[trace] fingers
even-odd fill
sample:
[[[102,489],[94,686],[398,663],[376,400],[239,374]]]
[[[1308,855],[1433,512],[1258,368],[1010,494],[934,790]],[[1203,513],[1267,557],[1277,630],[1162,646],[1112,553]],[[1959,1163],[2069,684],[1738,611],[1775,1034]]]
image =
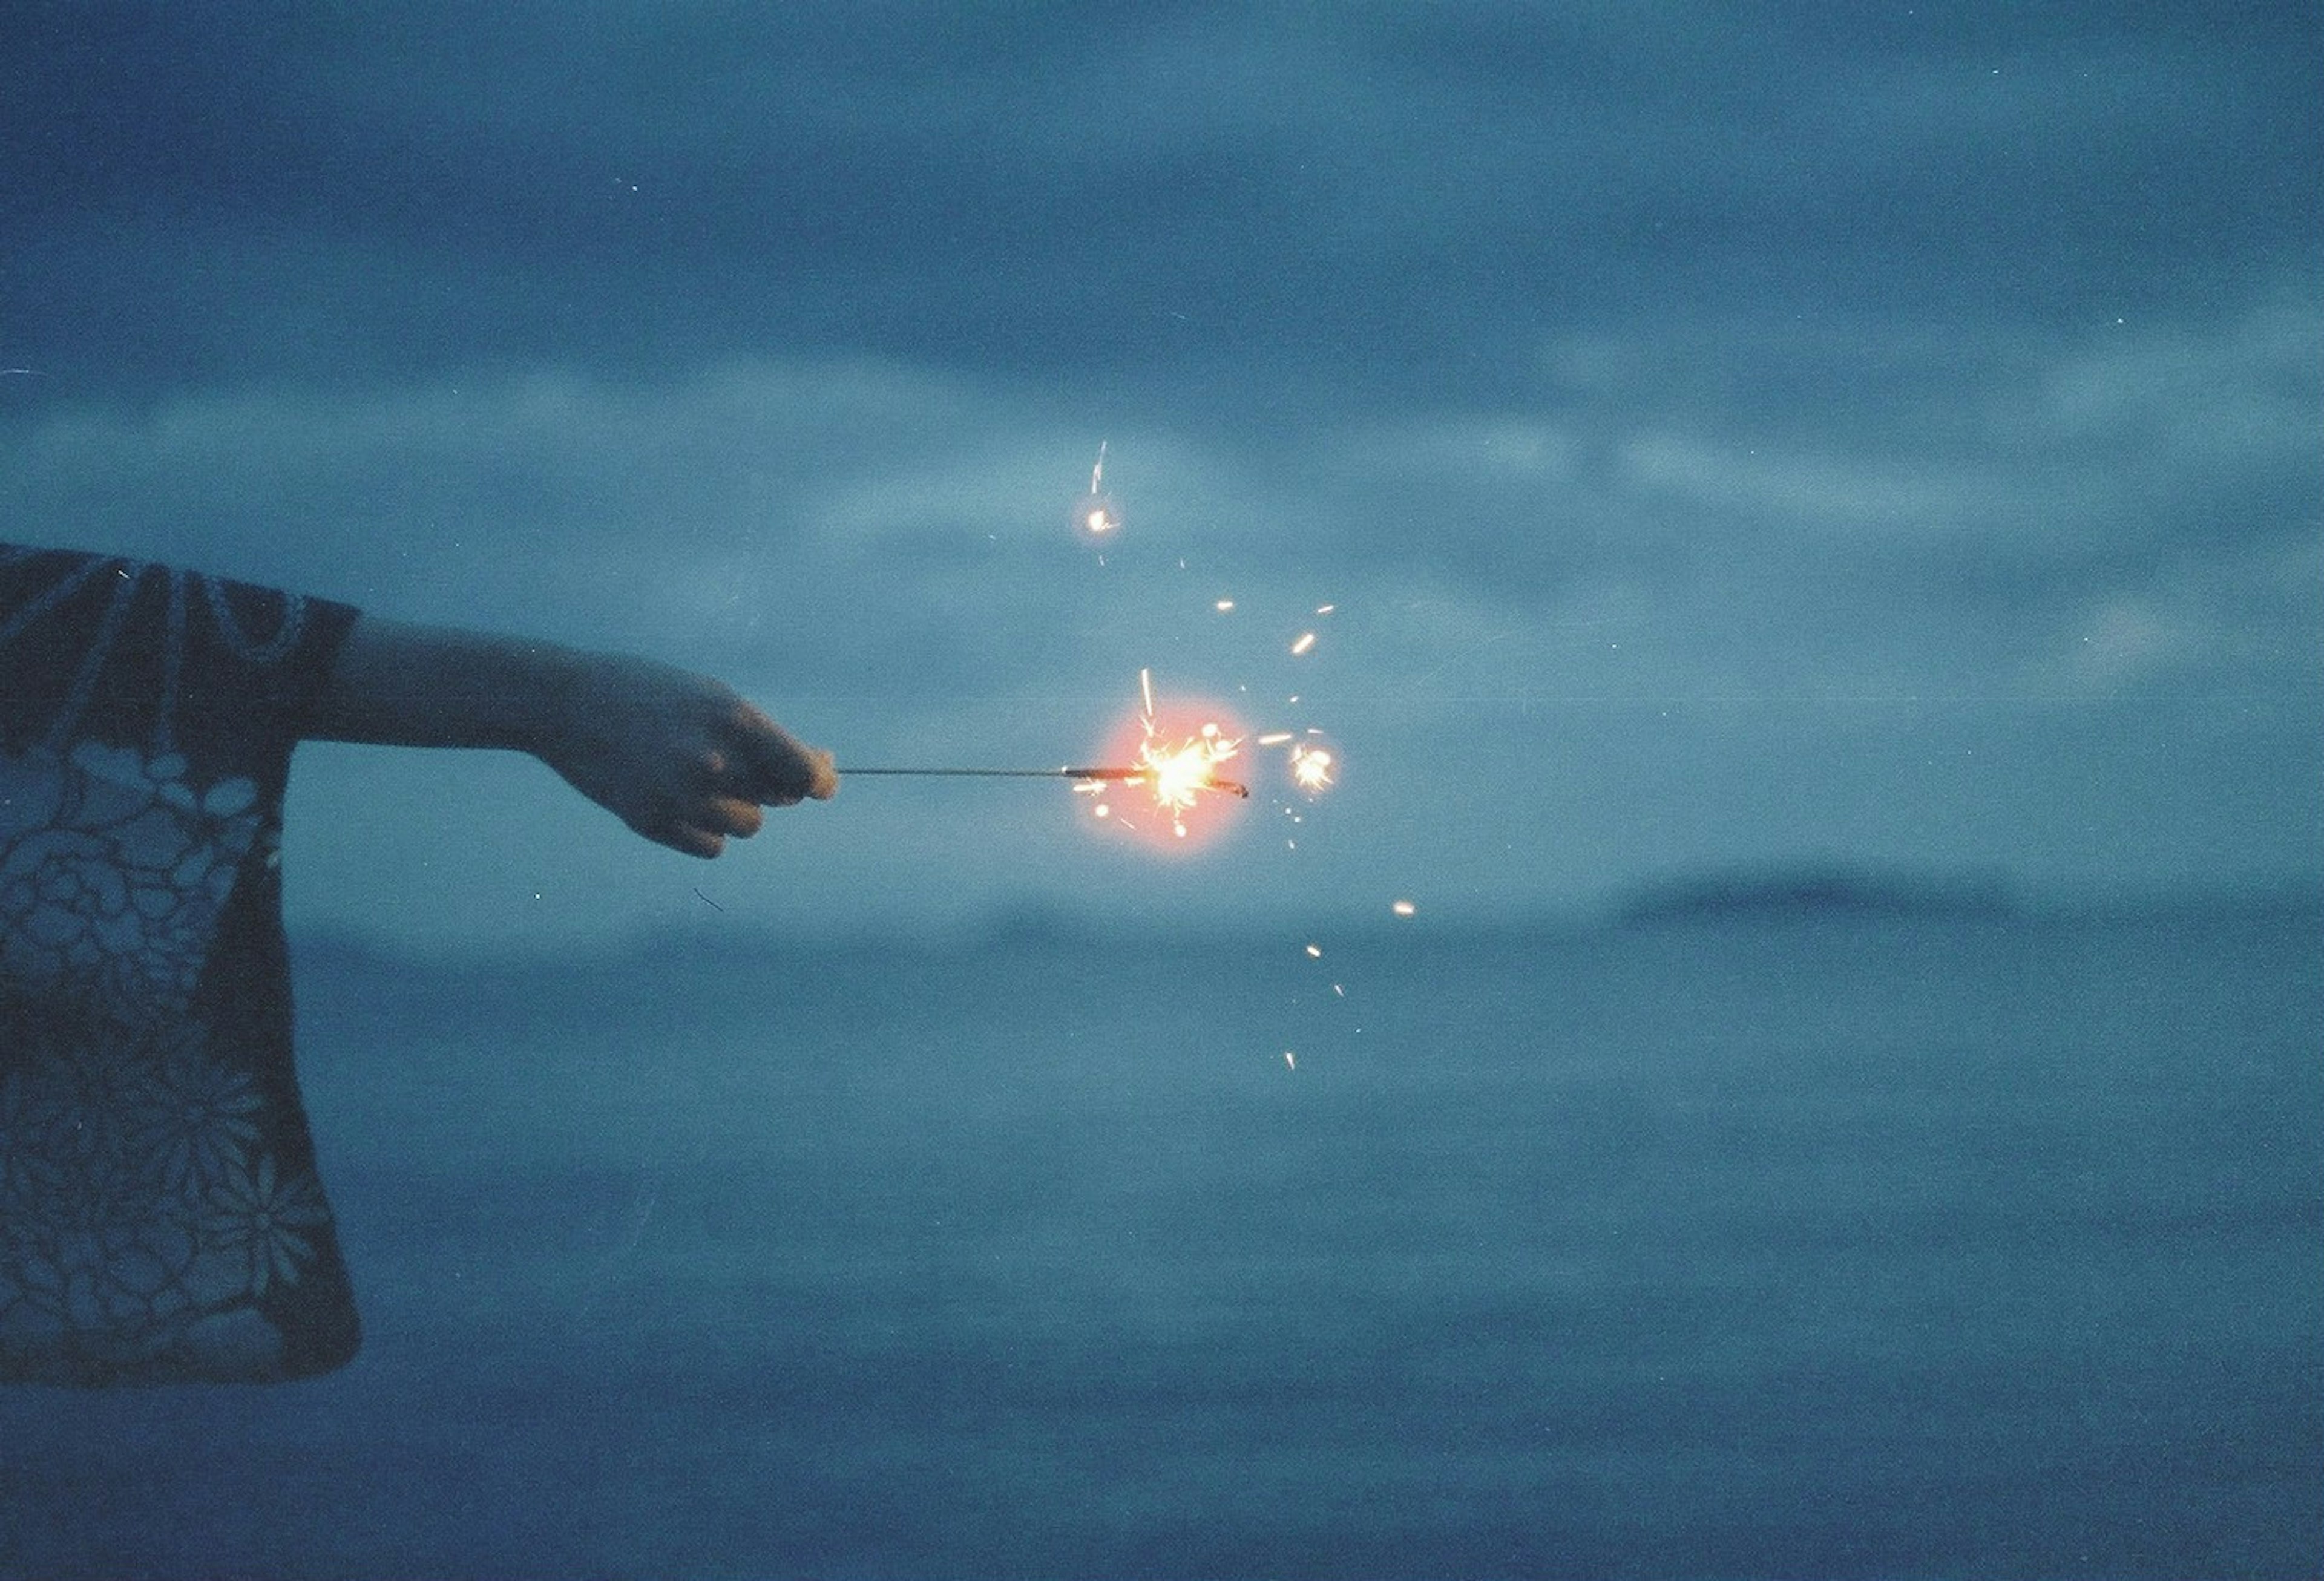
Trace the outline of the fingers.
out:
[[[836,793],[838,778],[832,753],[806,746],[754,706],[739,701],[725,727],[732,749],[735,788],[758,802],[777,806],[793,805],[805,799],[828,800]]]
[[[748,838],[758,832],[764,822],[761,805],[753,802],[733,797],[713,797],[704,808],[708,816],[693,820],[697,825],[714,832]]]
[[[640,831],[657,842],[685,854],[705,859],[714,859],[722,854],[725,843],[723,837],[704,830],[682,826],[672,826],[660,831]]]
[[[825,749],[807,749],[810,769],[808,795],[818,800],[831,800],[836,794],[840,784],[834,754]]]
[[[638,831],[649,838],[690,855],[715,857],[722,853],[727,838],[751,838],[763,827],[763,813],[759,804],[731,796],[717,795],[690,800]]]
[[[649,824],[636,826],[640,834],[687,854],[711,859],[722,854],[727,838],[749,838],[759,832],[764,820],[759,804],[732,798],[714,798]]]

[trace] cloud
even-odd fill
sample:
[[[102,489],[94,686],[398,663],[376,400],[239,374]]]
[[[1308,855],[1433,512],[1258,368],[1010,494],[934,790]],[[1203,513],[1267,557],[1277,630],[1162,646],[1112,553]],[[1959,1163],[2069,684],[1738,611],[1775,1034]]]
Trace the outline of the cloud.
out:
[[[189,15],[51,6],[6,84],[17,250],[0,291],[0,323],[88,388],[176,386],[190,369],[333,377],[572,364],[618,377],[729,355],[865,354],[1109,384],[1159,407],[1193,370],[1246,377],[1203,398],[1265,418],[1268,391],[1342,402],[1464,381],[1493,400],[1526,391],[1534,344],[1739,307],[1755,317],[1961,315],[2046,331],[2105,314],[2181,313],[2253,265],[2313,269],[2293,194],[2320,173],[2301,119],[2316,71],[2297,28],[2258,15],[2188,33],[2099,8],[2053,12],[1999,32],[1917,14],[1821,26],[1780,9],[1498,6],[1260,14],[1187,6],[1084,22],[921,5],[733,10],[585,5],[545,12],[416,5],[392,11]]]
[[[1256,663],[1256,608],[1438,611],[1380,627],[1372,657],[1391,689],[1462,669],[1418,633],[1466,626],[1470,648],[1572,661],[1576,632],[1618,620],[1655,663],[1627,684],[1676,692],[1734,673],[1728,648],[1749,648],[1762,674],[1803,677],[1848,650],[1942,684],[2009,685],[2009,653],[2036,654],[2091,608],[2178,605],[2191,581],[2216,613],[2140,663],[2231,654],[2199,633],[2304,618],[2225,565],[2264,562],[2318,532],[2324,316],[2272,295],[2216,319],[2110,324],[2034,350],[2008,336],[1869,336],[1856,354],[1879,399],[1834,400],[1816,382],[1849,366],[1844,336],[1658,326],[1627,345],[1601,333],[1549,354],[1555,391],[1535,407],[1413,406],[1391,418],[1321,411],[1296,439],[1261,446],[1220,426],[1086,425],[1054,393],[877,358],[720,359],[646,381],[556,370],[345,390],[263,386],[176,397],[147,408],[57,405],[9,427],[5,503],[50,538],[186,559],[401,611],[668,648],[675,639],[749,671],[908,692],[934,671],[972,694],[1036,685],[1086,660],[1119,671],[1174,648],[1218,596],[1238,596],[1244,613],[1209,646]],[[1072,540],[1064,518],[1102,437],[1131,527],[1107,558]],[[1678,339],[1736,388],[1712,395],[1672,358]],[[1770,394],[1757,407],[1740,395],[1757,374]]]

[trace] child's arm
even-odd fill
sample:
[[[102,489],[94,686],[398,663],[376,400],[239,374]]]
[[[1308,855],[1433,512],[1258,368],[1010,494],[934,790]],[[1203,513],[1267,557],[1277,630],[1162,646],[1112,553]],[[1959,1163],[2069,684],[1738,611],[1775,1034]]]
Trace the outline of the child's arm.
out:
[[[692,855],[716,856],[728,835],[749,836],[761,827],[762,804],[787,805],[835,794],[838,780],[830,754],[807,747],[721,682],[652,661],[452,629],[414,625],[364,616],[358,618],[341,648],[309,735],[318,739],[376,744],[510,749],[530,752],[643,836]]]

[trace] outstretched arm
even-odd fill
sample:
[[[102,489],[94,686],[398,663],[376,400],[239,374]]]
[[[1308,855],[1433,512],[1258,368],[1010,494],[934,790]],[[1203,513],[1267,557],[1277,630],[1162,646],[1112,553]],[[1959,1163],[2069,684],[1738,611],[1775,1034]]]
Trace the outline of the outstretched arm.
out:
[[[786,805],[834,795],[838,780],[830,754],[807,747],[724,684],[669,666],[625,655],[584,651],[484,633],[386,620],[360,616],[344,641],[309,733],[315,739],[375,744],[512,749],[532,753],[643,836],[692,855],[716,856],[729,835],[748,837],[761,826],[761,804]]]

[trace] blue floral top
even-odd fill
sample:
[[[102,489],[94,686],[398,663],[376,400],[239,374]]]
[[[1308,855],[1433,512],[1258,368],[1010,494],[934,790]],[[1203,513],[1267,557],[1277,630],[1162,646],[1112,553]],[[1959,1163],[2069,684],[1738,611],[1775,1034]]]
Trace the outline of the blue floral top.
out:
[[[355,1350],[359,1328],[293,1071],[288,960],[280,915],[279,836],[290,757],[355,611],[336,605],[134,561],[0,545],[0,1379],[86,1384],[290,1378],[341,1365]]]

